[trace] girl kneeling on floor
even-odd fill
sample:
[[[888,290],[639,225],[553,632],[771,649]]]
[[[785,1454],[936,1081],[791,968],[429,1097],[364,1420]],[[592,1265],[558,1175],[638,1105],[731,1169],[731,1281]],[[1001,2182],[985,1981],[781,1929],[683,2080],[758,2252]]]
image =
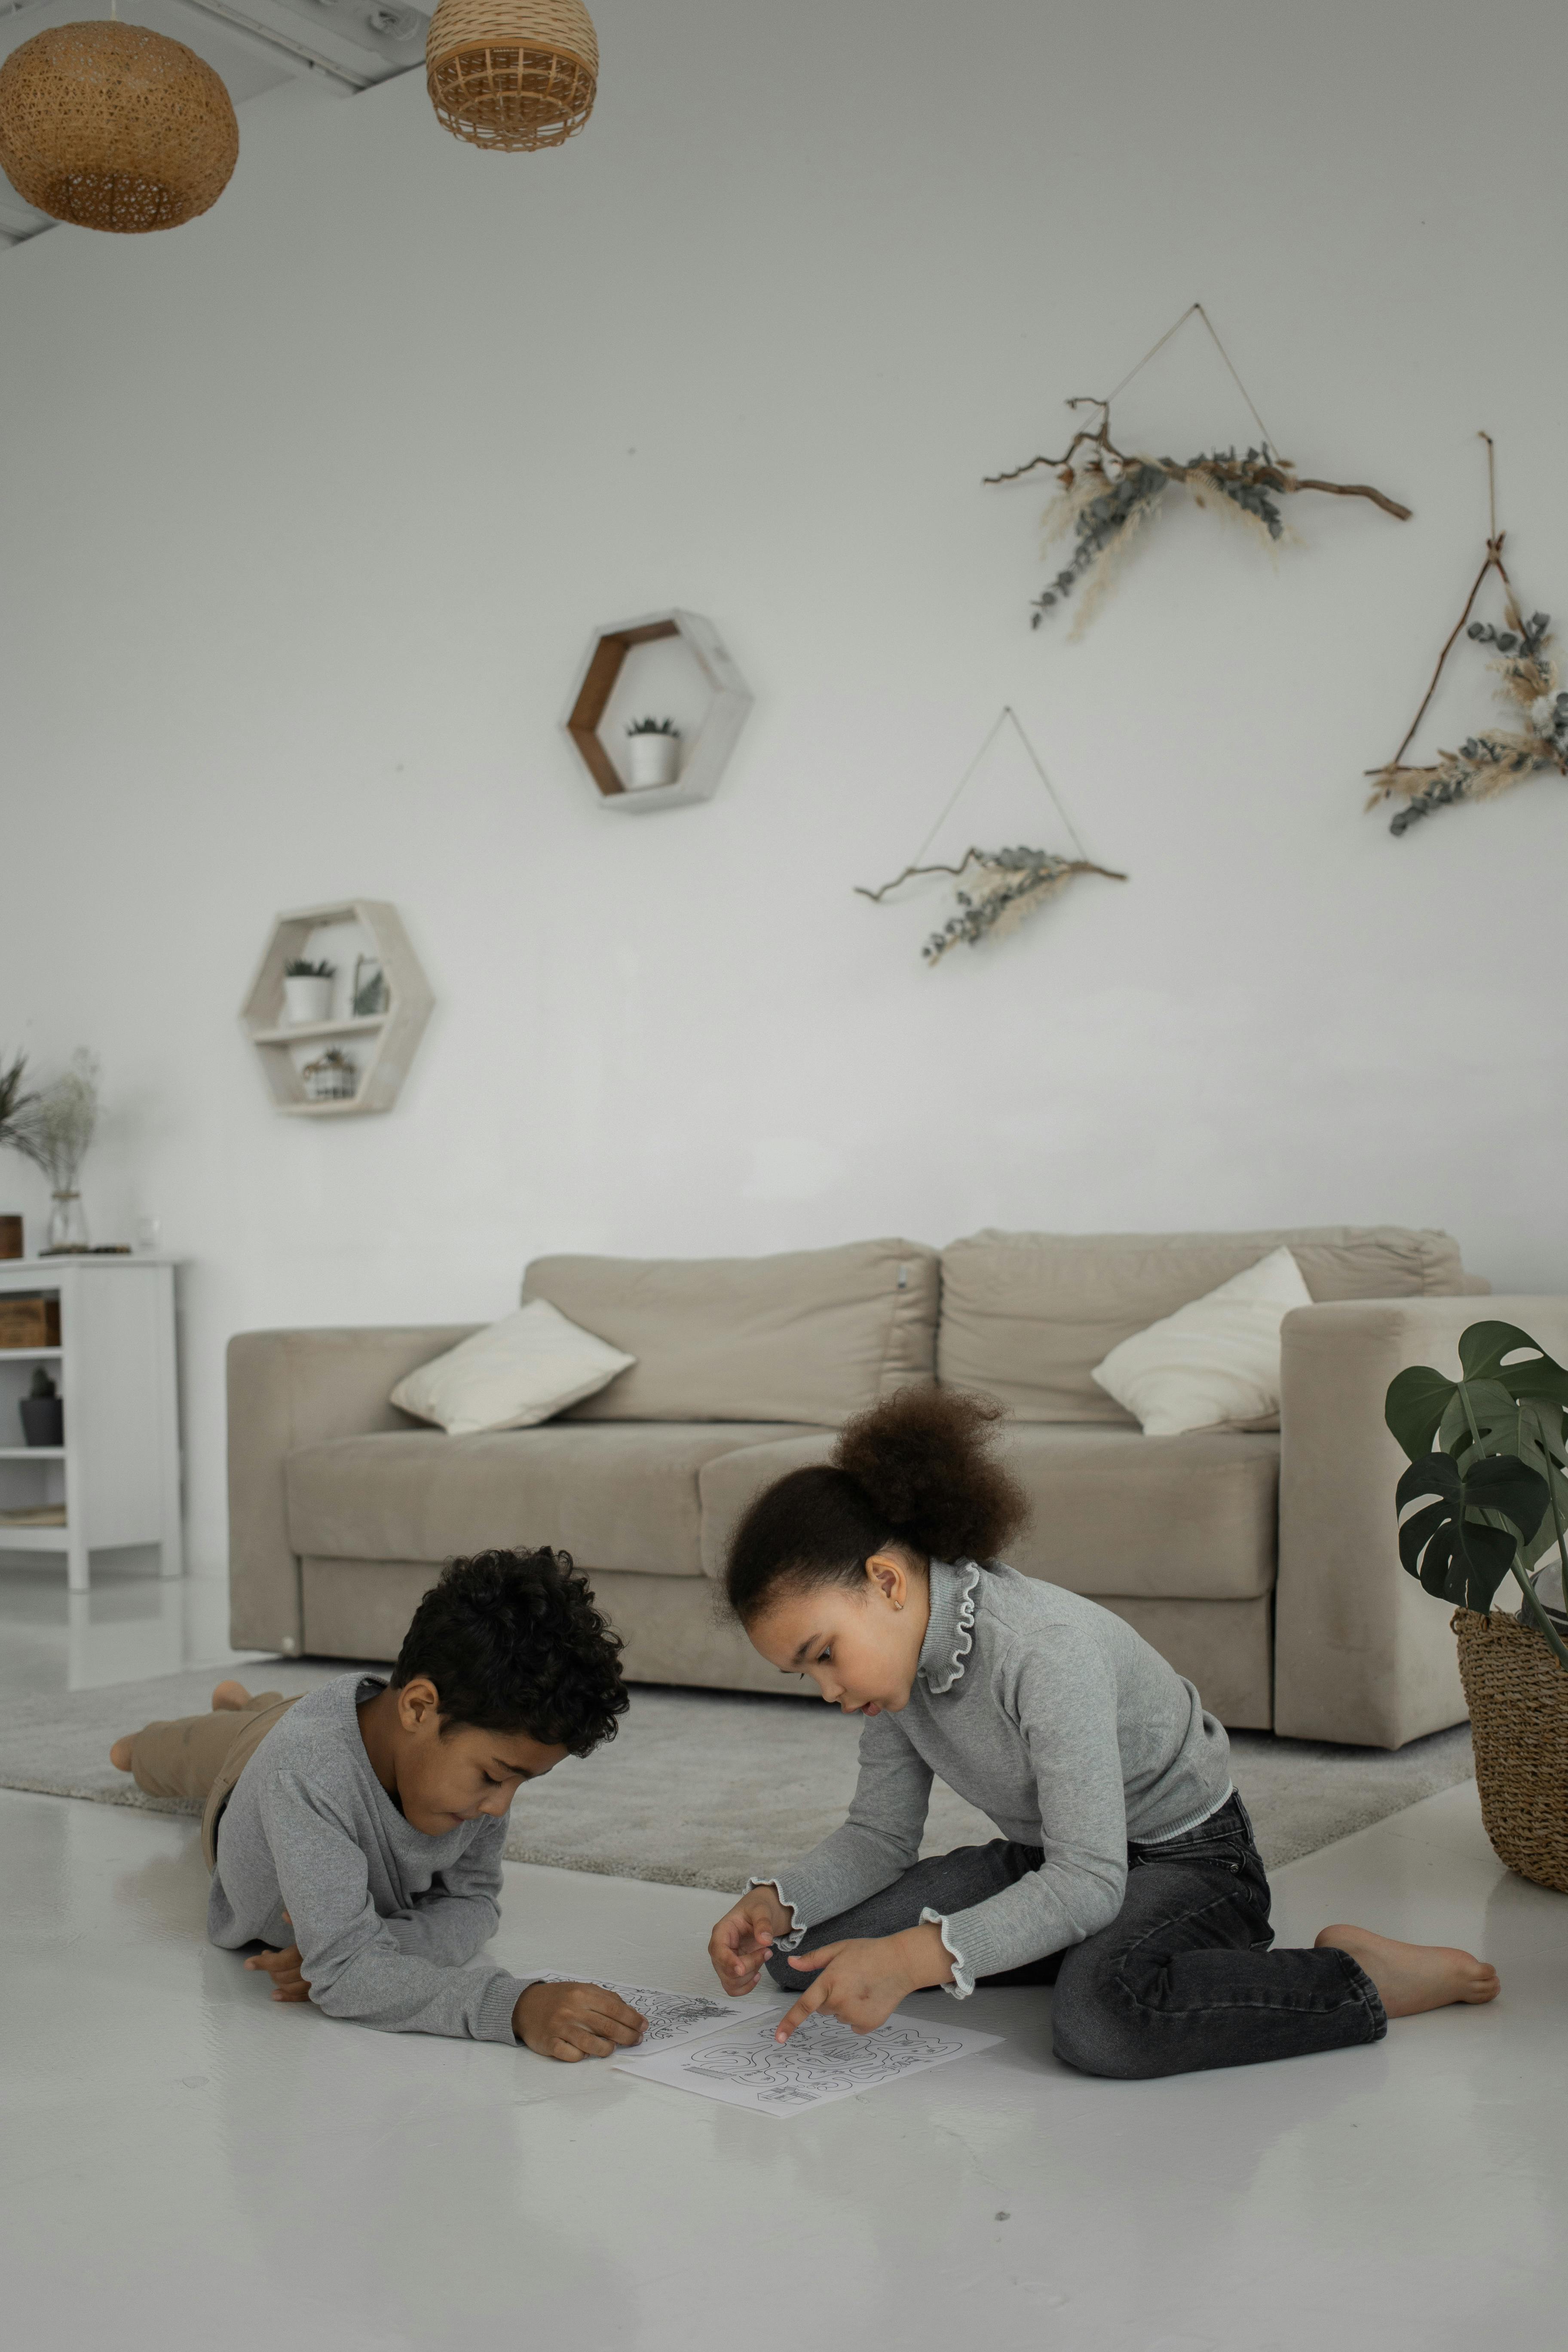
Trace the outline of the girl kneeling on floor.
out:
[[[1227,1736],[1189,1684],[1120,1618],[1089,1600],[1004,1566],[995,1555],[1027,1517],[1024,1496],[988,1450],[1002,1409],[961,1392],[908,1389],[846,1427],[830,1465],[789,1473],[752,1504],[730,1549],[727,1594],[754,1648],[784,1674],[809,1675],[826,1701],[864,1719],[858,1789],[847,1822],[797,1863],[752,1886],[715,1927],[709,1950],[726,1991],[743,1995],[762,1976],[801,1996],[777,2029],[782,2041],[816,2010],[868,2033],[921,1988],[1053,1984],[1056,2054],[1082,2072],[1130,2079],[1270,2060],[1380,2040],[1389,2017],[1496,1996],[1496,1973],[1468,1953],[1397,1942],[1352,1926],[1325,1927],[1310,1949],[1270,1950],[1269,1889],[1247,1814],[1229,1779]],[[936,1776],[990,1818],[1002,1834],[988,1843],[917,1860]]]

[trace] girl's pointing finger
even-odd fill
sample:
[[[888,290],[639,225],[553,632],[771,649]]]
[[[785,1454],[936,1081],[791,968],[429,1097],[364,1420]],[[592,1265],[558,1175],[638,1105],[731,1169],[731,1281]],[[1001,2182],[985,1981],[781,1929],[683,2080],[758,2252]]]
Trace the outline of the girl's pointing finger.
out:
[[[787,2041],[805,2020],[822,2006],[827,1996],[827,1987],[820,1978],[796,2002],[782,2020],[775,2031],[775,2041],[782,2043]]]

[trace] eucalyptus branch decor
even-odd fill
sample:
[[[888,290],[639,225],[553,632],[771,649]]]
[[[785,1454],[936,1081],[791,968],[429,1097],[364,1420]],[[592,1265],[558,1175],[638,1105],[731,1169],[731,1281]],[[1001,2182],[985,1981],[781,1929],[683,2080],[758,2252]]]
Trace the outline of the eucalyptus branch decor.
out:
[[[1151,520],[1176,488],[1187,489],[1196,505],[1239,522],[1267,542],[1277,543],[1288,534],[1278,499],[1307,491],[1368,500],[1396,520],[1410,520],[1411,510],[1370,485],[1342,483],[1299,474],[1293,461],[1280,457],[1201,302],[1193,304],[1129,374],[1106,397],[1073,396],[1066,404],[1072,413],[1090,411],[1091,422],[1079,425],[1060,457],[1040,454],[1015,468],[984,478],[990,487],[1016,481],[1043,467],[1055,472],[1060,490],[1042,519],[1042,545],[1047,548],[1071,532],[1073,543],[1068,559],[1032,606],[1032,626],[1037,627],[1082,583],[1087,587],[1069,635],[1079,638]],[[1194,315],[1202,320],[1258,426],[1259,442],[1239,456],[1234,446],[1180,460],[1129,453],[1117,446],[1110,436],[1110,404]]]
[[[914,877],[946,873],[962,882],[973,869],[977,877],[972,887],[954,890],[956,912],[927,940],[921,952],[932,967],[952,948],[1001,938],[1062,889],[1076,875],[1091,874],[1123,882],[1129,876],[1089,860],[1024,728],[1010,706],[1005,707],[912,862],[892,880],[875,889],[857,885],[855,893],[878,905]],[[919,862],[973,776],[996,737],[1011,721],[1079,854],[1074,859],[1027,846],[986,850],[971,845],[957,865]]]
[[[1559,669],[1545,650],[1552,642],[1549,614],[1536,611],[1526,620],[1501,556],[1505,534],[1496,527],[1495,449],[1489,434],[1478,436],[1487,443],[1490,526],[1484,559],[1458,621],[1443,646],[1429,687],[1394,756],[1381,768],[1368,772],[1373,786],[1368,809],[1397,802],[1389,829],[1396,836],[1437,808],[1494,797],[1533,774],[1551,772],[1568,777],[1568,692],[1560,691]],[[1440,751],[1436,763],[1406,766],[1404,759],[1433,699],[1450,654],[1463,631],[1471,642],[1495,649],[1497,657],[1489,665],[1500,677],[1497,698],[1514,724],[1469,736],[1456,751]],[[1505,627],[1469,619],[1478,597],[1493,572],[1502,588]]]
[[[980,877],[973,890],[955,889],[954,899],[959,911],[928,940],[921,953],[933,965],[956,944],[978,945],[987,936],[999,937],[1062,888],[1075,875],[1090,874],[1122,881],[1129,877],[1085,859],[1068,860],[1045,851],[1021,846],[987,852],[971,846],[958,865],[912,865],[892,881],[874,890],[857,886],[857,893],[876,903],[914,877],[943,872],[962,878],[973,866]]]

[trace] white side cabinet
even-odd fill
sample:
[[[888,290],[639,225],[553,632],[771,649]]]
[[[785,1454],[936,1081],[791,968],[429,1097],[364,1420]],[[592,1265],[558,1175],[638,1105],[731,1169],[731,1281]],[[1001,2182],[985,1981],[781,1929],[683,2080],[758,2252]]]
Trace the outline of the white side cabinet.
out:
[[[183,1570],[174,1261],[156,1257],[68,1255],[30,1260],[0,1260],[0,1297],[43,1296],[58,1301],[58,1347],[0,1348],[0,1551],[56,1552],[65,1556],[70,1591],[87,1591],[93,1550],[158,1543],[163,1577],[178,1578]],[[40,1363],[53,1373],[64,1407],[64,1444],[58,1448],[27,1446],[17,1407]],[[34,1514],[47,1514],[56,1523],[37,1524]]]

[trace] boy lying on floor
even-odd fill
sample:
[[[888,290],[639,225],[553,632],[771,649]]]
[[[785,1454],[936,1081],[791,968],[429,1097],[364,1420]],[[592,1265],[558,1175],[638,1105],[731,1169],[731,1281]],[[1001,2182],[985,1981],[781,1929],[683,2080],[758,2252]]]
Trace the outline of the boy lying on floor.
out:
[[[464,1966],[497,1929],[507,1813],[519,1787],[614,1737],[627,1704],[614,1637],[566,1554],[528,1553],[493,1551],[452,1562],[419,1605],[389,1681],[349,1672],[301,1698],[250,1697],[237,1682],[220,1683],[209,1715],[152,1725],[114,1743],[110,1760],[152,1795],[205,1799],[203,1849],[212,1873],[207,1934],[218,1947],[272,1946],[245,1963],[272,1975],[276,2000],[312,2000],[330,2015],[384,2029],[513,2042],[568,2062],[637,2043],[646,2021],[605,1988],[516,1979],[498,1965]]]

